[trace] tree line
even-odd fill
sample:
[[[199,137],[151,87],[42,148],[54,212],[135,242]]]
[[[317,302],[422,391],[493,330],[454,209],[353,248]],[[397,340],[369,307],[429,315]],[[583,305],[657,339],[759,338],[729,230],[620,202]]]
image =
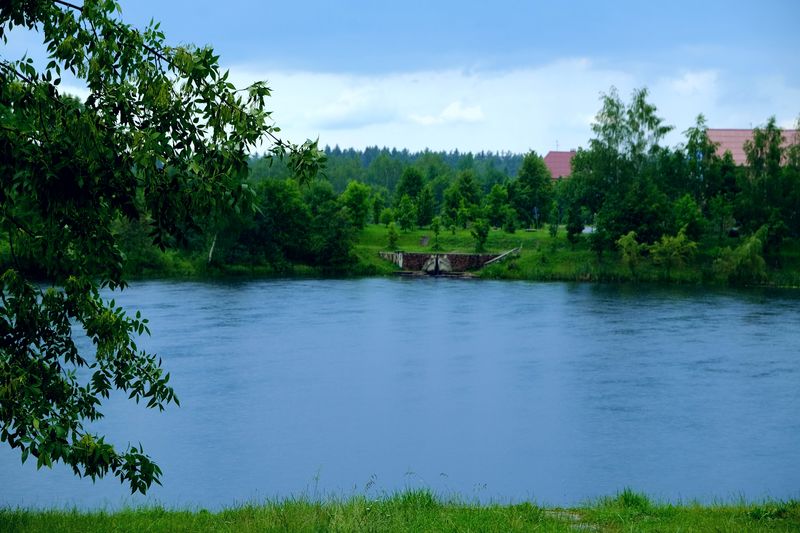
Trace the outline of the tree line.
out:
[[[325,168],[315,179],[303,181],[294,178],[288,166],[271,158],[250,157],[248,185],[255,191],[255,210],[230,219],[214,235],[218,245],[211,261],[257,263],[288,266],[297,262],[335,269],[354,265],[352,249],[358,230],[370,223],[382,224],[397,232],[420,228],[483,230],[491,226],[512,233],[521,228],[546,229],[555,235],[559,227],[566,227],[566,237],[573,246],[583,241],[601,257],[605,253],[618,253],[630,266],[650,257],[659,262],[670,256],[679,262],[696,252],[698,245],[725,245],[715,252],[728,280],[757,279],[767,263],[779,268],[783,243],[800,235],[800,149],[793,139],[784,139],[773,118],[754,130],[752,140],[746,143],[747,165],[737,165],[729,152],[722,154],[707,135],[707,123],[702,115],[683,133],[684,141],[673,148],[662,142],[673,127],[666,125],[644,89],[634,91],[626,103],[613,88],[602,97],[587,147],[576,151],[571,177],[554,181],[540,154],[420,152],[372,147],[364,150],[324,148]],[[197,251],[210,248],[210,235],[193,240]],[[743,260],[744,249],[759,250],[764,267],[756,259]],[[754,264],[745,276],[747,260]]]

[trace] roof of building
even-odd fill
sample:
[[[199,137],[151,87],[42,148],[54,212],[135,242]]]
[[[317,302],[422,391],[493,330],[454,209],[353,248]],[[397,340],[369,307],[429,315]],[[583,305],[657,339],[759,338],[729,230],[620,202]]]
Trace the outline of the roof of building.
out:
[[[726,151],[730,151],[736,165],[745,165],[747,160],[744,148],[745,141],[752,140],[753,133],[753,129],[714,129],[708,128],[707,135],[710,141],[718,144],[717,152],[721,157]],[[784,141],[784,146],[800,141],[800,133],[796,130],[782,130]]]
[[[576,153],[575,149],[570,151],[550,151],[544,158],[544,163],[550,171],[552,178],[556,179],[570,176],[572,171],[571,164],[572,159]]]

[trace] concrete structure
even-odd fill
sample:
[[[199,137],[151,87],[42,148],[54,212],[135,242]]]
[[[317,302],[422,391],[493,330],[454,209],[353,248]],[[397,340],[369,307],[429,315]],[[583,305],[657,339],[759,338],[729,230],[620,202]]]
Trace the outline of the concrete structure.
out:
[[[550,171],[552,178],[556,180],[570,177],[572,170],[571,163],[573,158],[577,152],[573,150],[568,151],[549,151],[543,160],[545,164]]]
[[[716,129],[708,128],[707,135],[710,141],[717,144],[717,153],[720,157],[724,156],[726,151],[730,151],[734,161],[738,165],[747,165],[747,160],[744,148],[745,143],[753,138],[753,129]],[[783,147],[800,142],[800,132],[797,130],[782,130],[782,134],[784,138]]]
[[[414,272],[422,272],[434,275],[453,272],[463,272],[480,269],[487,264],[519,252],[518,248],[502,254],[478,254],[456,253],[409,253],[400,251],[394,252],[380,252],[379,254],[383,259],[393,262],[403,271]]]

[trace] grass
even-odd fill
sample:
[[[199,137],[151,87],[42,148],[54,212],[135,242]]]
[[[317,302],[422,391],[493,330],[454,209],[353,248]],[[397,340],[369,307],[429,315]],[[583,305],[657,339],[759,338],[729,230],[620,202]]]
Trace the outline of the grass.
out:
[[[227,509],[217,512],[162,509],[157,507],[114,511],[0,510],[0,530],[7,532],[89,532],[142,531],[154,532],[209,531],[404,531],[412,532],[441,531],[729,531],[800,531],[800,505],[799,501],[701,505],[693,503],[679,505],[654,503],[646,496],[627,489],[617,495],[581,506],[568,508],[548,508],[529,503],[506,505],[478,505],[443,500],[426,490],[407,491],[375,500],[360,496],[338,500],[318,501],[295,499]]]
[[[739,241],[731,238],[720,243],[714,238],[700,243],[698,253],[684,264],[667,270],[664,266],[654,264],[652,260],[643,257],[638,266],[632,270],[623,264],[617,251],[607,251],[600,257],[589,249],[587,237],[583,236],[577,244],[572,245],[567,241],[565,229],[561,227],[554,239],[545,228],[534,231],[520,230],[510,235],[499,229],[491,229],[486,247],[488,253],[498,253],[522,246],[520,256],[483,269],[479,274],[483,278],[548,281],[599,281],[662,282],[692,284],[725,285],[714,273],[713,262],[721,246],[736,247]],[[388,250],[387,229],[381,225],[369,225],[360,233],[356,248],[360,261],[382,275],[397,270],[391,264],[379,258],[378,252]],[[788,242],[781,251],[780,266],[768,269],[766,285],[786,287],[800,287],[800,242]],[[416,229],[408,232],[399,231],[396,249],[408,252],[433,252],[433,233],[427,229]],[[448,229],[440,234],[440,252],[474,252],[475,242],[468,230],[458,229],[454,235]]]

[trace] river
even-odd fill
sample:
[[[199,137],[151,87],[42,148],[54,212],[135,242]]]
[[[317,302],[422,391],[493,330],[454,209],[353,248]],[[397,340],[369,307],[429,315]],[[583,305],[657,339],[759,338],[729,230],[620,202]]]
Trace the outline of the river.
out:
[[[108,508],[145,503],[212,509],[274,498],[364,495],[375,498],[404,488],[422,488],[470,502],[510,502],[528,500],[551,505],[576,504],[629,487],[661,500],[700,502],[800,498],[800,294],[796,291],[715,291],[702,288],[554,283],[496,282],[443,279],[360,279],[356,280],[277,280],[219,283],[139,281],[114,298],[128,309],[140,309],[151,321],[152,336],[139,343],[162,356],[182,404],[160,413],[113,395],[97,428],[116,444],[140,443],[164,470],[163,487],[154,487],[147,497],[132,496],[115,480],[77,480],[63,464],[37,472],[33,460],[21,466],[18,453],[0,445],[0,506]]]

